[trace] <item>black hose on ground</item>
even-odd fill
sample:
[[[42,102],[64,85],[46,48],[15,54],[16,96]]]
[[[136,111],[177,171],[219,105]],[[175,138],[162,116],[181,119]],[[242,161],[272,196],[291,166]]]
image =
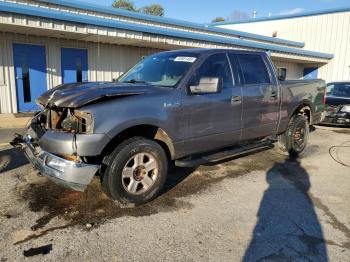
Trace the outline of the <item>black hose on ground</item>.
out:
[[[329,154],[334,161],[342,165],[342,166],[349,167],[350,167],[350,165],[349,165],[345,163],[342,160],[341,161],[339,156],[336,152],[336,158],[334,155],[334,149],[339,148],[350,148],[350,145],[346,145],[344,144],[350,143],[350,141],[346,141],[341,145],[331,146],[329,149]]]

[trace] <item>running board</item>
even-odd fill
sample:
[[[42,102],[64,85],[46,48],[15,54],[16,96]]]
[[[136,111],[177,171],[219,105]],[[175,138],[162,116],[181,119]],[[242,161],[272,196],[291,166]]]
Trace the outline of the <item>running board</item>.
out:
[[[248,153],[256,152],[257,151],[270,149],[274,147],[272,141],[266,141],[249,145],[231,148],[227,149],[223,149],[222,151],[206,155],[199,156],[195,158],[191,157],[177,160],[175,161],[175,165],[179,167],[196,167],[201,165],[210,163],[214,163],[230,158],[242,155]]]

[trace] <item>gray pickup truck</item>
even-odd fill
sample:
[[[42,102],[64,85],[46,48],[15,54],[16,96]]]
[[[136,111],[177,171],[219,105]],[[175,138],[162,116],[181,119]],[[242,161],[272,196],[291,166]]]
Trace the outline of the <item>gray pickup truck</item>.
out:
[[[122,205],[139,205],[151,200],[158,195],[166,179],[169,164],[185,167],[196,166],[210,162],[211,163],[252,151],[271,147],[274,142],[278,142],[282,150],[296,155],[301,153],[306,146],[310,125],[320,122],[324,106],[325,83],[321,80],[296,81],[279,81],[276,77],[275,69],[268,55],[263,52],[215,49],[190,49],[184,50],[162,52],[145,58],[114,82],[78,83],[61,85],[50,90],[37,99],[37,103],[42,107],[42,111],[36,114],[24,135],[15,138],[13,144],[21,145],[27,157],[40,173],[58,184],[74,190],[84,191],[95,175],[100,175],[102,188],[110,198]]]

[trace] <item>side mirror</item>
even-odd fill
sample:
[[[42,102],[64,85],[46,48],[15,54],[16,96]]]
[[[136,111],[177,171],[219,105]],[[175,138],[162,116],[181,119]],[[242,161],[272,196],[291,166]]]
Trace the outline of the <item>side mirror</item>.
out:
[[[191,94],[204,94],[219,93],[221,90],[221,82],[219,78],[218,78],[205,77],[201,78],[198,85],[196,86],[190,86],[190,90]]]
[[[285,81],[286,77],[287,76],[279,76],[278,79],[280,81]]]
[[[280,81],[284,81],[286,80],[286,76],[287,72],[286,73],[286,68],[278,68],[278,80]]]

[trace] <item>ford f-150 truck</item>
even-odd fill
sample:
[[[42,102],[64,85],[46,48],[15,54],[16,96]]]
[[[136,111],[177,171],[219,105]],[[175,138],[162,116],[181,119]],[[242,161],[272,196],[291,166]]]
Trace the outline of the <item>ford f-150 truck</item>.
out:
[[[43,108],[32,120],[27,129],[25,134],[14,139],[13,144],[21,145],[29,161],[44,175],[56,183],[74,190],[84,191],[96,174],[100,176],[102,188],[110,198],[122,205],[139,205],[151,200],[158,195],[166,179],[169,163],[182,167],[196,166],[210,162],[212,163],[244,153],[269,147],[277,141],[282,150],[296,155],[302,153],[307,143],[310,125],[320,122],[324,106],[325,83],[321,80],[310,80],[280,81],[276,77],[275,69],[268,55],[263,52],[215,49],[189,49],[163,52],[149,56],[137,64],[114,82],[77,83],[58,86],[41,95],[36,102]]]

